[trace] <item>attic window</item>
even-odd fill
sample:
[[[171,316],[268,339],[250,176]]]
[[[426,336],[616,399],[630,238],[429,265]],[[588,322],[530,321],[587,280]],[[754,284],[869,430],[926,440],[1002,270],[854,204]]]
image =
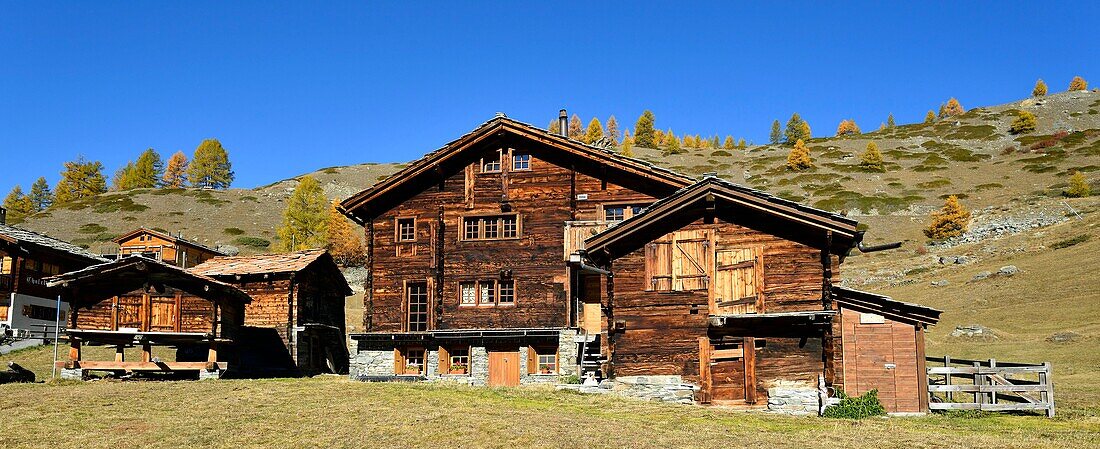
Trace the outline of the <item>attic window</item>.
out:
[[[529,154],[515,153],[512,158],[512,170],[517,171],[530,170],[531,157]]]
[[[397,241],[410,242],[416,240],[415,231],[416,226],[415,223],[415,218],[397,218]]]
[[[481,170],[482,173],[490,173],[501,172],[501,158],[499,152],[493,159],[492,157],[488,158],[482,159]]]
[[[514,214],[509,214],[511,215],[463,217],[462,240],[487,240],[510,239],[519,237],[519,223],[518,216]]]

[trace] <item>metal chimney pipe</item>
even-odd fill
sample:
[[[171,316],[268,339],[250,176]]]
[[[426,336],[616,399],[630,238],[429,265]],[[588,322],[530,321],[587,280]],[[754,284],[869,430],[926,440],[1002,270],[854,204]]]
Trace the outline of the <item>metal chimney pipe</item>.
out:
[[[561,109],[559,113],[559,132],[561,136],[566,137],[568,136],[568,115],[566,109]]]

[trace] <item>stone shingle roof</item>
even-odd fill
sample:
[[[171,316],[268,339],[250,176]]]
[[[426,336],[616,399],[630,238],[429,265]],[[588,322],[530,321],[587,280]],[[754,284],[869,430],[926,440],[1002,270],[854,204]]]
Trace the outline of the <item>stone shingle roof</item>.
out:
[[[68,253],[79,258],[87,259],[92,262],[105,262],[108,260],[90,252],[85,249],[71,243],[57,239],[32,231],[7,225],[0,224],[0,238],[16,244],[25,243],[52,250]]]
[[[226,276],[271,273],[282,273],[297,272],[302,270],[327,253],[325,249],[312,249],[282,254],[267,254],[248,256],[235,256],[215,257],[189,269],[189,271],[206,276]]]

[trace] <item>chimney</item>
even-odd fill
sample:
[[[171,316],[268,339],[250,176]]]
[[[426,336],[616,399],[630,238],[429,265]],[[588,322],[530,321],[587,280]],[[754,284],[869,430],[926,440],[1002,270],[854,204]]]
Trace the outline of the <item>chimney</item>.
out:
[[[559,113],[559,132],[561,136],[566,137],[568,136],[568,117],[566,109],[561,109]]]
[[[2,207],[0,207],[0,224],[6,224],[6,211],[7,210]]]

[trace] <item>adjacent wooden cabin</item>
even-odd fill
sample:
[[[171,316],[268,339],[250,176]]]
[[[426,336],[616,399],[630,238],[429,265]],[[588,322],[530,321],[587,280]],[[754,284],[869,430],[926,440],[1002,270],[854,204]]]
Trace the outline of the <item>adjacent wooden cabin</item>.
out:
[[[211,277],[240,288],[253,299],[245,308],[244,323],[248,328],[273,330],[278,334],[265,337],[261,332],[253,331],[250,354],[268,354],[250,364],[254,367],[264,364],[268,365],[267,371],[274,369],[273,360],[288,359],[271,353],[276,347],[289,357],[289,366],[282,367],[306,374],[347,372],[348,356],[345,334],[345,298],[353,294],[346,280],[330,254],[324,248],[281,254],[269,254],[249,256],[215,257],[189,270],[193,273]],[[278,338],[276,342],[266,341],[273,337]]]
[[[185,268],[193,267],[212,258],[227,255],[217,250],[186,239],[163,232],[145,228],[139,228],[115,238],[113,241],[119,245],[118,258],[125,257],[131,255],[141,255],[148,258]]]

